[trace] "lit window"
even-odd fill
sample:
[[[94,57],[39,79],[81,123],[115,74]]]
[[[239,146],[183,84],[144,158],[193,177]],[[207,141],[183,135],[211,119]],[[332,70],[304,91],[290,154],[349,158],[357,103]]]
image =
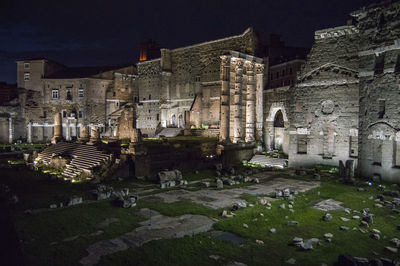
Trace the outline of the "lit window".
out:
[[[30,73],[28,72],[26,73],[24,73],[24,79],[25,81],[29,81],[30,79]]]
[[[29,69],[30,67],[30,63],[24,63],[24,67],[25,69]]]
[[[52,99],[58,99],[59,95],[58,93],[58,89],[52,89]]]
[[[78,97],[82,98],[83,96],[84,98],[84,89],[83,88],[79,88],[78,91]]]

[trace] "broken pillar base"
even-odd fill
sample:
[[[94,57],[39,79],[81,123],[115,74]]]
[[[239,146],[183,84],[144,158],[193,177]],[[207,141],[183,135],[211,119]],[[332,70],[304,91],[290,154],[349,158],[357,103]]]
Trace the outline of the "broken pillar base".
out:
[[[51,139],[51,143],[54,144],[55,144],[63,140],[63,137],[61,136],[55,136]]]
[[[89,140],[89,138],[80,138],[75,142],[79,144],[84,144],[88,142]]]
[[[234,144],[230,143],[220,143],[217,147],[217,154],[221,156],[221,158],[222,164],[224,169],[229,169],[233,166],[242,163],[243,160],[250,160],[254,155],[255,143],[238,143]]]
[[[101,144],[101,140],[97,139],[92,139],[92,138],[88,141],[90,142],[85,143],[88,145],[92,145],[93,146]]]
[[[145,155],[147,153],[144,145],[140,143],[136,143],[132,142],[129,145],[129,153],[135,155]]]

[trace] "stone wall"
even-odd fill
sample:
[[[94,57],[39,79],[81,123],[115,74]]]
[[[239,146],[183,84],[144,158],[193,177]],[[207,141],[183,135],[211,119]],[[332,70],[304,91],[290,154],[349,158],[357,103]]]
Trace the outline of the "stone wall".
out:
[[[358,110],[359,106],[358,85],[358,46],[357,41],[359,37],[358,30],[353,26],[346,26],[323,30],[315,32],[315,42],[308,57],[307,61],[299,77],[299,83],[290,91],[289,112],[290,126],[288,130],[290,135],[289,154],[289,166],[310,166],[316,164],[338,165],[339,160],[357,159],[357,147],[349,145],[358,137]]]
[[[369,178],[375,175],[386,181],[400,183],[400,122],[399,118],[400,108],[400,96],[399,92],[400,74],[400,43],[399,39],[400,33],[400,2],[391,3],[391,1],[351,13],[358,21],[358,25],[362,38],[360,38],[360,62],[359,66],[360,72],[360,135],[359,168],[361,176]]]
[[[154,131],[159,127],[184,127],[185,111],[191,110],[190,119],[190,126],[197,127],[205,126],[218,128],[220,119],[220,65],[221,61],[220,56],[233,50],[254,54],[257,46],[257,37],[252,29],[248,29],[243,34],[218,40],[198,44],[171,50],[167,49],[161,49],[161,58],[138,63],[138,84],[139,90],[138,119],[138,126],[143,132]]]

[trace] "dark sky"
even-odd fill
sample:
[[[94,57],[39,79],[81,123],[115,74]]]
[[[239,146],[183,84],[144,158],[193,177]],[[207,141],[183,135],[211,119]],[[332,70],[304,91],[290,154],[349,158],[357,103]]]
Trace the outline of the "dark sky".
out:
[[[94,65],[116,65],[136,62],[139,54],[139,44],[148,39],[153,39],[159,42],[161,47],[174,48],[242,33],[247,27],[252,26],[261,34],[274,33],[281,34],[287,45],[311,47],[315,30],[331,27],[345,25],[349,12],[377,1],[371,0],[200,0],[164,0],[160,1],[110,0],[106,1],[94,0],[65,1],[61,0],[0,0],[0,81],[16,83],[16,59],[42,56],[52,59],[69,66]]]

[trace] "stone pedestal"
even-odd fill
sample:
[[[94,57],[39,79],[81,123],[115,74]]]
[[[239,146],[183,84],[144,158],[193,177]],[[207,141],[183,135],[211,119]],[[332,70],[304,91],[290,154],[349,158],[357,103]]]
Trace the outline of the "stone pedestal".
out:
[[[132,129],[131,130],[130,143],[140,143],[142,140],[142,135],[140,129],[134,129],[136,128]]]
[[[52,140],[51,138],[51,143],[54,144],[55,144],[60,141],[63,140],[62,131],[62,120],[61,113],[56,113],[54,117],[54,134]]]
[[[78,141],[76,142],[83,144],[89,141],[89,130],[87,125],[81,125],[80,130],[80,136]]]
[[[91,126],[90,134],[90,138],[88,143],[86,144],[91,145],[96,145],[101,143],[100,135],[99,130],[97,126],[93,126],[92,128]]]

